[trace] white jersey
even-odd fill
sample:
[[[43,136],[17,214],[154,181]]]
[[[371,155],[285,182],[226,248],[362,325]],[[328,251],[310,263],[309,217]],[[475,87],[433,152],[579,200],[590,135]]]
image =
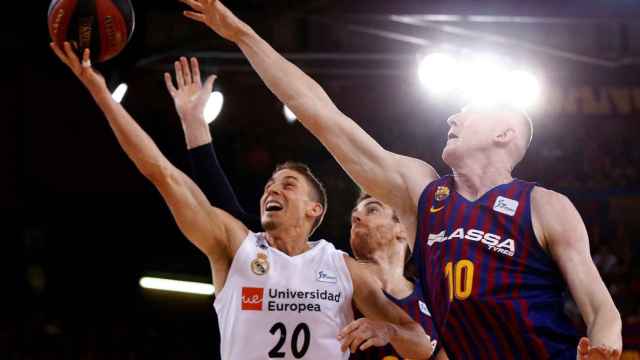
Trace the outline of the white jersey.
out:
[[[325,240],[310,243],[312,249],[292,257],[270,246],[262,233],[255,234],[250,232],[241,245],[234,257],[223,290],[215,296],[214,306],[218,315],[221,340],[221,359],[225,360],[278,358],[283,359],[348,359],[350,351],[342,352],[337,337],[339,331],[353,320],[352,301],[352,280],[344,259],[344,253]]]

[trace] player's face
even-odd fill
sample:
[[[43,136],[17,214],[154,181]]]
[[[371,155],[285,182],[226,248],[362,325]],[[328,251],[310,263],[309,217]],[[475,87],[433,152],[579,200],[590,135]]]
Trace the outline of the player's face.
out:
[[[305,221],[313,221],[313,218],[309,219],[310,210],[318,203],[311,198],[311,188],[304,176],[295,171],[288,169],[284,169],[275,173],[267,183],[260,201],[261,221],[264,230],[268,231],[277,229],[286,226],[303,226]]]
[[[352,211],[351,219],[350,244],[355,257],[359,259],[368,259],[370,255],[382,247],[386,247],[396,240],[401,224],[394,220],[393,209],[374,198],[367,198],[360,202]]]
[[[465,155],[471,152],[478,151],[489,148],[493,145],[496,127],[496,117],[490,112],[485,110],[467,106],[457,113],[448,118],[447,121],[450,127],[447,137],[447,142],[442,155],[444,161],[451,166],[451,162],[455,162],[456,159]]]

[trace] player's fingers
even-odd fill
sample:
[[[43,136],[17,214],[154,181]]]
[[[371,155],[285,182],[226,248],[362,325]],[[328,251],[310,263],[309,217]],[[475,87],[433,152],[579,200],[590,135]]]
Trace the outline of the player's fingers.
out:
[[[191,65],[191,71],[193,79],[193,82],[198,85],[202,84],[201,83],[201,78],[198,61],[196,57],[191,57],[190,61]]]
[[[367,339],[361,346],[360,344],[359,350],[363,351],[373,346],[377,346],[376,339],[373,338],[369,338],[371,339]]]
[[[203,10],[203,6],[197,1],[191,0],[177,0],[189,6],[193,9],[196,10],[201,11]]]
[[[206,23],[206,18],[203,14],[191,11],[184,11],[183,14],[186,17],[199,22],[207,24]]]
[[[175,95],[177,91],[173,84],[171,76],[168,72],[165,72],[164,74],[164,78],[165,84],[169,93],[173,96]]]
[[[85,48],[83,52],[82,61],[82,67],[86,68],[90,68],[91,66],[90,54],[90,50],[87,48]]]
[[[208,91],[210,93],[212,92],[214,83],[217,78],[217,76],[215,75],[210,75],[206,80],[204,86]]]
[[[367,339],[368,338],[359,333],[355,336],[354,336],[352,341],[350,345],[351,352],[356,352],[362,343],[366,341]]]
[[[584,337],[582,337],[579,342],[578,347],[578,354],[581,356],[586,356],[588,353],[590,346],[590,342],[588,338]]]
[[[80,63],[77,57],[73,51],[69,42],[64,42],[64,49],[68,63],[74,70],[78,71],[80,68]]]
[[[186,57],[181,57],[180,60],[182,70],[183,74],[183,78],[185,86],[188,86],[192,84],[192,78],[190,70],[190,67]]]
[[[56,55],[61,61],[67,65],[69,65],[66,56],[60,48],[53,42],[52,43],[51,41],[50,46]]]
[[[340,340],[344,338],[349,334],[356,330],[361,324],[361,319],[358,319],[353,321],[347,325],[339,332],[338,336],[338,340]]]
[[[175,71],[176,81],[178,88],[178,89],[182,89],[184,87],[183,72],[182,74],[181,64],[179,61],[175,61],[174,64]]]
[[[358,333],[357,332],[351,332],[343,337],[341,341],[341,349],[344,353],[347,349],[353,348],[353,344],[356,339]]]

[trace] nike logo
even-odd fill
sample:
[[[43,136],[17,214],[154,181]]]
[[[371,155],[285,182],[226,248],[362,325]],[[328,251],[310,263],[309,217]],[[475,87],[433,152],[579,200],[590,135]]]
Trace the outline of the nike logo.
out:
[[[444,205],[438,208],[434,208],[433,205],[430,209],[430,212],[433,213],[439,212],[441,210],[445,207]]]

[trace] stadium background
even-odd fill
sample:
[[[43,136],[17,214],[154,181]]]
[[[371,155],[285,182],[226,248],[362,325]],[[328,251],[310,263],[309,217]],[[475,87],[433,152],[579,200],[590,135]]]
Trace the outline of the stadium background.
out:
[[[342,1],[230,0],[225,3],[269,42],[318,80],[340,108],[389,150],[427,160],[442,174],[449,172],[439,156],[446,140],[446,117],[464,105],[457,98],[434,98],[421,89],[416,73],[416,55],[445,46],[470,53],[488,50],[536,70],[543,80],[543,102],[531,112],[536,128],[531,150],[514,175],[570,195],[587,224],[594,258],[624,319],[625,358],[640,358],[640,321],[640,243],[636,234],[640,231],[640,147],[636,141],[640,128],[640,1],[587,0],[558,2],[554,1],[461,0],[455,1]],[[0,320],[0,351],[10,359],[216,359],[219,339],[211,297],[178,295],[140,289],[137,281],[145,274],[209,282],[207,259],[181,235],[160,196],[127,159],[91,98],[69,71],[49,52],[46,22],[47,0],[28,4],[31,15],[26,26],[4,35],[5,46],[14,63],[5,70],[0,92],[11,114],[0,125],[1,159],[7,172],[0,178],[6,284]],[[245,208],[257,212],[257,200],[274,165],[290,158],[310,164],[329,190],[329,213],[317,234],[334,242],[338,247],[348,250],[348,215],[356,196],[357,188],[322,147],[299,123],[286,123],[281,106],[231,44],[179,14],[184,7],[175,1],[133,1],[138,21],[132,41],[120,56],[100,68],[113,88],[122,81],[130,86],[123,103],[175,165],[188,171],[186,147],[179,121],[161,78],[177,56],[199,54],[204,73],[218,73],[217,89],[226,95],[223,110],[211,126],[215,148]],[[458,15],[429,19],[432,26],[413,26],[390,20],[390,15]],[[578,316],[569,298],[565,308]],[[405,39],[423,39],[421,46]],[[482,15],[481,21],[464,15]]]

